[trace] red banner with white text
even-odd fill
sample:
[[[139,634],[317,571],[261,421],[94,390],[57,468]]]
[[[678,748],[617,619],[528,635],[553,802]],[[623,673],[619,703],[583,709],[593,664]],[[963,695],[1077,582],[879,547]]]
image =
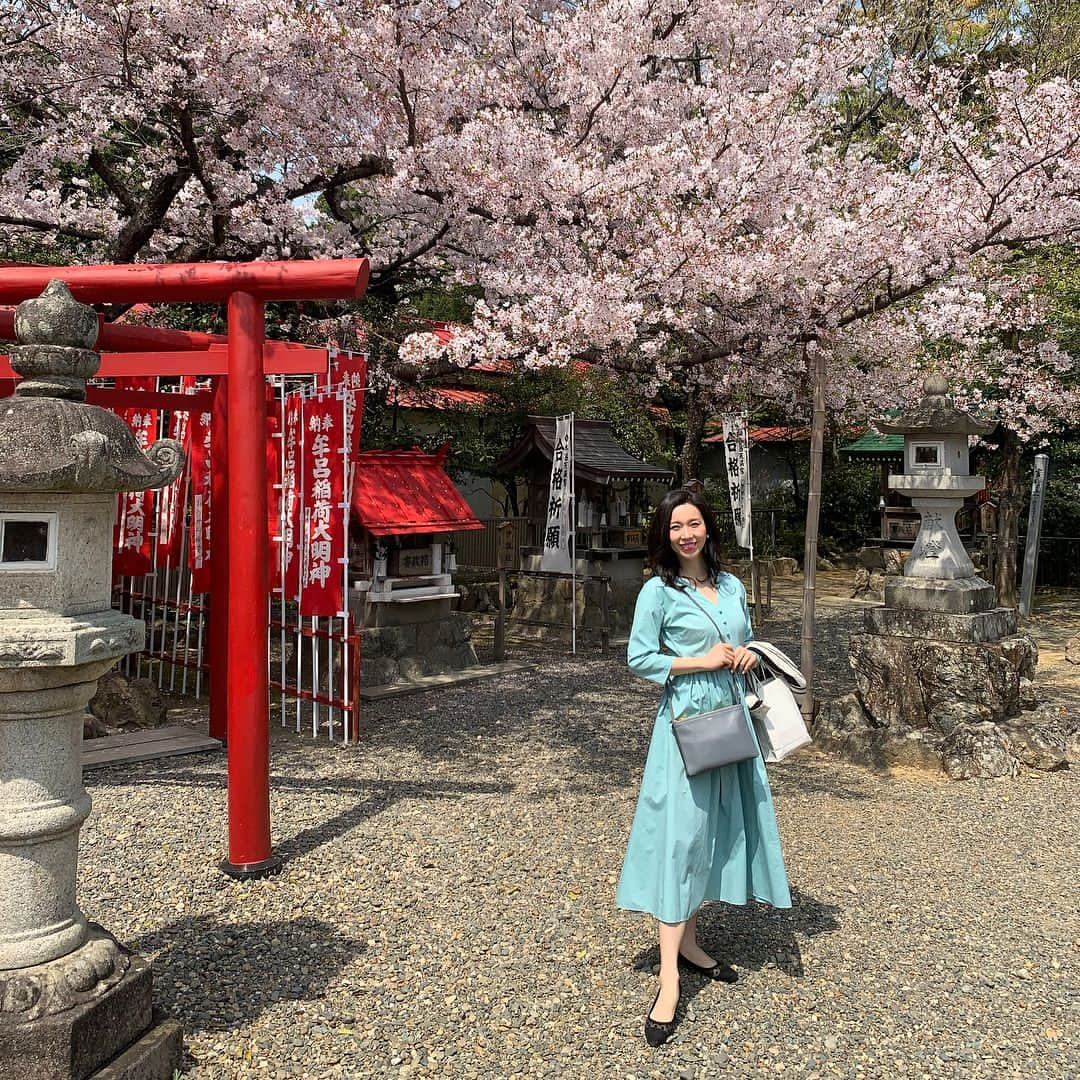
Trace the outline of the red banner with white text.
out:
[[[346,523],[348,511],[345,492],[345,402],[340,398],[330,394],[304,400],[302,409],[304,448],[302,459],[302,490],[303,494],[300,611],[303,616],[335,617],[343,610],[343,565],[346,549]]]
[[[302,413],[302,396],[298,393],[286,395],[284,413],[283,465],[281,472],[281,489],[278,495],[279,528],[282,539],[281,554],[276,563],[274,575],[275,588],[281,591],[284,573],[284,595],[290,599],[298,597],[300,585],[300,561],[301,466],[303,442]]]
[[[184,519],[184,503],[188,473],[186,468],[171,484],[161,490],[158,500],[156,550],[157,548],[157,566],[173,568],[179,566],[181,557]],[[169,437],[182,445],[186,460],[190,462],[191,444],[191,414],[186,411],[176,411],[171,414]],[[187,394],[194,390],[196,379],[192,376],[184,376],[181,380],[180,392]]]
[[[151,545],[150,526],[153,519],[154,493],[150,491],[120,492],[117,502],[117,518],[114,529],[113,576],[135,576],[147,574],[151,567]],[[145,452],[157,438],[158,412],[157,408],[126,408],[120,416],[132,431],[141,450]],[[153,377],[134,377],[116,380],[116,388],[124,390],[155,391],[156,381]]]
[[[191,414],[190,421],[191,456],[190,475],[191,505],[189,554],[188,563],[192,573],[192,592],[205,593],[210,591],[211,520],[211,496],[212,490],[211,467],[211,413],[208,409]]]

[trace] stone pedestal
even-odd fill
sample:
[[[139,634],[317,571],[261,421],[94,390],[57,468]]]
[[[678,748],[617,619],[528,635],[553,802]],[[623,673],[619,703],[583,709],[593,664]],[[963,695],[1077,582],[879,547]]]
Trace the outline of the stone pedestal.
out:
[[[153,1020],[150,964],[126,952],[101,928],[88,926],[76,900],[79,831],[91,808],[81,777],[81,744],[86,708],[100,677],[123,655],[143,647],[144,624],[111,609],[111,561],[116,492],[163,486],[179,476],[184,457],[180,444],[163,439],[143,453],[120,417],[84,403],[85,379],[96,371],[100,358],[90,349],[97,335],[97,317],[91,308],[75,303],[65,286],[54,281],[41,298],[18,305],[15,322],[21,345],[11,348],[11,363],[23,380],[0,411],[0,1080],[86,1080],[103,1072],[117,1080],[171,1080],[180,1058],[179,1028]]]
[[[181,1031],[177,1023],[153,1013],[150,964],[128,952],[99,927],[90,925],[84,945],[62,958],[14,972],[0,972],[0,1080],[96,1080],[105,1076],[121,1080],[164,1077],[169,1080],[182,1063]]]

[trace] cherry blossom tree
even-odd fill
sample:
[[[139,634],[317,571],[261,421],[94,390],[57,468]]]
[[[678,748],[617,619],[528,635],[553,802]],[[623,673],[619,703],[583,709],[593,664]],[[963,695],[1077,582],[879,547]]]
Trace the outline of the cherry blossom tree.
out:
[[[4,5],[0,32],[0,233],[12,247],[55,248],[62,256],[118,260],[369,254],[375,290],[391,289],[407,274],[430,275],[477,293],[471,328],[437,351],[429,334],[406,340],[405,360],[465,364],[498,356],[531,366],[583,357],[661,382],[699,383],[714,399],[768,400],[801,408],[815,398],[817,460],[825,408],[891,401],[924,346],[917,334],[896,332],[902,310],[913,325],[984,307],[985,288],[1020,251],[1074,238],[1080,223],[1080,88],[1061,73],[1037,80],[979,47],[979,61],[907,48],[897,5],[853,4],[839,0],[439,0],[308,4],[292,0],[25,0]],[[808,527],[808,600],[813,596],[813,528]]]

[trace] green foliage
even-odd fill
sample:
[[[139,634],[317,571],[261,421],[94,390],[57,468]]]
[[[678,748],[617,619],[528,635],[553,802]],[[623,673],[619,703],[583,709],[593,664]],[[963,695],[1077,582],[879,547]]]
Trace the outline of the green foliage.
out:
[[[1050,458],[1050,472],[1046,492],[1042,530],[1043,536],[1057,536],[1080,537],[1080,431],[1075,431],[1052,440],[1046,451]],[[1030,477],[1030,472],[1025,472],[1025,476]]]

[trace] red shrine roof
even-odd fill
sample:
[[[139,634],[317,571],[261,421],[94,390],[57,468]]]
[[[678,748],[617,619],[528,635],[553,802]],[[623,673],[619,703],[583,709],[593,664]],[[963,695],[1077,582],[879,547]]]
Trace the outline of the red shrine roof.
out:
[[[418,449],[406,451],[365,451],[357,455],[352,500],[352,515],[370,532],[378,536],[458,531],[484,528],[444,470],[449,448],[447,443],[437,454],[429,455]]]

